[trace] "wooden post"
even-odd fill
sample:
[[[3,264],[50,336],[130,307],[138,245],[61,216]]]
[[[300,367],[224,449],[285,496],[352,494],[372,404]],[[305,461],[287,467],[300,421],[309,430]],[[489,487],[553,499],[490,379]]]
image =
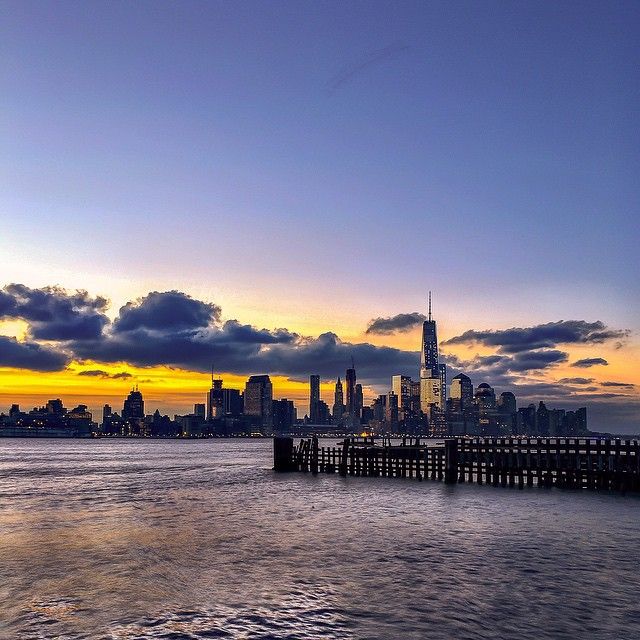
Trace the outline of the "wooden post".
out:
[[[314,435],[311,442],[311,471],[313,475],[317,475],[318,471],[318,438]]]
[[[458,443],[456,439],[445,440],[445,476],[444,480],[446,484],[456,484],[458,477]]]
[[[345,438],[342,449],[339,470],[339,475],[343,477],[347,476],[348,453],[349,443],[349,439]]]
[[[274,465],[273,469],[277,472],[287,472],[295,470],[295,466],[293,460],[293,438],[289,437],[274,437],[273,442]]]

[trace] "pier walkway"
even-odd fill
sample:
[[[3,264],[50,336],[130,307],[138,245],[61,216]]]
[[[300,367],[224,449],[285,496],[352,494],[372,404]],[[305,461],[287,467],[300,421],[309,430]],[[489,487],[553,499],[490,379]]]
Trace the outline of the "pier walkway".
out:
[[[584,438],[450,438],[440,442],[426,441],[416,438],[407,438],[397,445],[386,439],[379,443],[373,438],[347,438],[336,446],[320,446],[317,438],[302,439],[296,446],[292,438],[277,436],[274,440],[274,471],[298,471],[314,473],[337,473],[343,476],[355,476],[407,478],[438,480],[449,484],[469,482],[497,486],[522,488],[526,486],[579,488],[584,489],[608,489],[620,491],[640,491],[640,443],[636,440],[608,440]]]

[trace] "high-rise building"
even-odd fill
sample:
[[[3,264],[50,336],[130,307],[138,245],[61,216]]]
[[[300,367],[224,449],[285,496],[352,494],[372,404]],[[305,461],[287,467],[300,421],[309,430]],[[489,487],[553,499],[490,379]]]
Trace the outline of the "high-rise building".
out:
[[[475,395],[475,401],[480,412],[486,412],[496,410],[496,402],[495,393],[492,387],[487,383],[481,383],[477,388]]]
[[[285,398],[280,400],[275,400],[272,402],[273,428],[275,432],[280,433],[290,432],[296,420],[296,410],[293,402]]]
[[[473,386],[469,377],[462,373],[460,373],[452,379],[450,390],[450,396],[454,403],[454,407],[456,411],[463,411],[472,407],[473,403]]]
[[[398,397],[398,407],[400,411],[405,412],[410,411],[411,407],[412,384],[412,380],[410,376],[400,375],[393,375],[391,387],[393,392]]]
[[[193,412],[195,416],[200,418],[203,420],[205,419],[205,415],[206,407],[205,403],[197,403],[195,404],[194,405],[194,410]]]
[[[446,369],[446,365],[441,363],[438,366],[440,382],[440,391],[441,395],[440,402],[440,409],[444,409],[446,405],[446,390],[447,382]]]
[[[355,417],[359,420],[360,418],[364,402],[363,397],[363,389],[361,384],[356,384],[355,391],[355,400],[354,413]]]
[[[431,306],[431,292],[429,292],[428,319],[423,322],[420,369],[420,405],[423,413],[430,414],[432,409],[443,409],[443,396],[441,386],[441,373],[438,361],[438,348],[436,322],[432,319]]]
[[[549,415],[549,411],[543,401],[540,401],[536,413],[536,427],[537,435],[544,436],[549,436],[550,420]]]
[[[511,392],[507,391],[501,393],[497,401],[497,407],[499,412],[504,413],[511,414],[515,414],[517,410],[516,401],[515,395]]]
[[[516,418],[516,434],[521,435],[533,436],[537,435],[536,430],[536,409],[534,404],[531,404],[527,407],[522,407],[518,408]]]
[[[517,409],[515,396],[512,392],[506,391],[508,392],[502,392],[497,400],[498,422],[500,429],[500,435],[509,435],[516,434],[516,415]]]
[[[310,391],[309,414],[309,418],[312,424],[319,424],[319,413],[320,391],[320,376],[316,374],[310,375]]]
[[[226,417],[235,417],[240,416],[243,412],[243,396],[237,389],[223,388],[222,391],[222,415]]]
[[[47,401],[46,407],[47,413],[51,414],[60,415],[66,413],[63,402],[59,399],[51,400]]]
[[[206,414],[206,419],[211,420],[221,417],[223,413],[223,380],[219,378],[216,379],[212,369],[211,378],[211,388],[207,394],[206,403],[207,407]]]
[[[129,394],[127,398],[125,399],[123,407],[122,416],[123,420],[128,421],[136,419],[144,419],[144,403],[143,396],[136,386]]]
[[[250,376],[245,386],[244,399],[244,411],[245,415],[255,417],[259,424],[264,427],[270,428],[272,425],[272,409],[273,393],[272,384],[268,375],[257,375],[255,376]]]
[[[438,348],[436,322],[432,319],[431,306],[431,292],[429,292],[428,315],[428,319],[423,322],[421,355],[420,372],[420,378],[439,378],[438,357]]]
[[[411,380],[411,403],[410,405],[412,413],[416,415],[420,414],[420,381],[419,379],[415,381]]]
[[[392,391],[387,395],[385,411],[385,421],[388,425],[388,429],[393,432],[397,432],[399,419],[399,397]]]
[[[563,428],[564,424],[565,414],[565,409],[550,409],[549,412],[549,435],[553,437],[561,437],[565,435]]]
[[[387,401],[388,395],[379,395],[372,405],[373,415],[373,419],[378,422],[382,422],[385,420]]]
[[[481,383],[477,388],[475,393],[474,400],[478,415],[479,427],[481,431],[481,435],[494,437],[500,435],[498,420],[495,392],[493,388],[487,383]]]
[[[345,411],[344,400],[343,387],[339,376],[335,385],[334,396],[334,402],[332,410],[333,419],[337,422],[341,420],[343,415]]]
[[[345,378],[346,384],[346,411],[352,419],[355,415],[356,405],[355,388],[356,390],[356,370],[352,363],[352,368],[347,369]]]

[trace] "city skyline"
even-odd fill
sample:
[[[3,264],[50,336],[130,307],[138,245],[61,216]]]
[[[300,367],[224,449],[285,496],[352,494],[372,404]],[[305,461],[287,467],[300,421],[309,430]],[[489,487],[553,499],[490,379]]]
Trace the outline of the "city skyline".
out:
[[[4,344],[12,344],[16,358],[28,350],[27,369],[2,369],[0,377],[13,381],[0,392],[5,411],[12,402],[35,406],[61,395],[76,404],[86,404],[95,412],[105,402],[114,402],[132,382],[145,387],[145,396],[164,414],[180,413],[203,399],[204,382],[212,373],[205,360],[231,363],[216,370],[216,376],[225,378],[225,387],[243,389],[246,377],[262,370],[272,377],[274,397],[294,400],[302,415],[310,413],[308,375],[319,375],[320,399],[332,407],[336,376],[347,378],[354,357],[366,403],[389,390],[392,375],[424,375],[425,352],[389,346],[399,331],[404,340],[422,331],[421,348],[436,353],[431,366],[438,366],[438,349],[433,342],[425,343],[425,330],[435,339],[435,319],[419,312],[402,313],[388,318],[371,318],[362,336],[378,335],[387,346],[369,342],[347,343],[330,333],[311,339],[284,329],[261,329],[223,318],[221,309],[216,304],[196,300],[179,292],[155,293],[123,306],[114,320],[108,319],[106,299],[57,289],[33,290],[20,285],[0,290],[0,316],[19,318],[23,326],[22,341],[5,338]],[[551,406],[574,408],[588,405],[595,430],[636,433],[638,422],[637,387],[631,376],[613,380],[611,372],[632,347],[629,331],[594,322],[567,321],[526,328],[479,332],[469,331],[440,340],[440,357],[447,368],[449,382],[459,372],[472,376],[475,385],[486,381],[499,391],[512,391],[523,405],[543,400]],[[92,349],[113,360],[78,360],[80,353],[85,359]],[[80,393],[64,385],[67,380],[79,387]],[[441,389],[443,400],[448,395],[449,383]],[[438,322],[439,331],[448,324],[446,318]],[[40,388],[29,393],[30,384]],[[185,361],[184,350],[192,351]]]

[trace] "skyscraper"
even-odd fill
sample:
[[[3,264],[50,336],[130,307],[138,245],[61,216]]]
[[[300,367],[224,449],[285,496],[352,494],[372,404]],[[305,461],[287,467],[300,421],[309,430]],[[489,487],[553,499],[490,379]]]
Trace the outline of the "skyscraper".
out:
[[[462,373],[460,373],[452,379],[450,390],[450,396],[453,401],[455,411],[463,411],[471,408],[473,404],[473,386],[469,377]]]
[[[310,392],[309,415],[310,420],[312,424],[319,424],[319,413],[320,391],[320,376],[316,374],[310,375]]]
[[[194,412],[193,410],[194,415],[202,420],[206,419],[205,418],[205,414],[206,406],[204,403],[197,403],[195,404],[194,405]]]
[[[441,383],[441,373],[438,361],[438,348],[436,322],[432,319],[431,306],[431,292],[429,292],[428,319],[423,322],[420,370],[420,406],[423,413],[430,414],[432,408],[443,409]]]
[[[355,395],[356,391],[356,372],[352,360],[352,367],[346,370],[346,411],[352,418],[355,414],[356,404],[356,399]]]
[[[211,388],[207,394],[207,409],[206,416],[209,421],[222,416],[223,410],[223,380],[219,378],[215,380],[214,375],[213,368],[212,366],[211,379]]]
[[[335,385],[334,396],[334,402],[332,411],[333,420],[337,422],[341,420],[345,410],[344,401],[343,386],[339,376]]]
[[[361,384],[356,384],[355,391],[355,402],[354,413],[355,417],[359,420],[360,419],[363,406],[364,402],[363,397],[363,389]]]
[[[429,292],[428,305],[428,319],[423,322],[422,339],[421,357],[420,378],[439,378],[438,359],[438,349],[436,323],[432,318],[431,307],[431,292]]]
[[[392,375],[392,391],[398,398],[398,409],[405,412],[410,410],[412,390],[412,382],[411,377],[403,375]]]
[[[255,417],[261,426],[270,428],[272,425],[272,409],[273,393],[272,384],[268,375],[258,375],[254,376],[250,376],[245,386],[244,401],[244,411],[245,415]]]
[[[140,419],[144,419],[144,401],[141,393],[136,386],[129,394],[127,398],[125,399],[123,407],[122,416],[123,420],[128,421]]]
[[[446,386],[447,382],[446,369],[446,364],[440,363],[438,367],[440,382],[440,393],[441,395],[439,408],[443,410],[446,405]]]

